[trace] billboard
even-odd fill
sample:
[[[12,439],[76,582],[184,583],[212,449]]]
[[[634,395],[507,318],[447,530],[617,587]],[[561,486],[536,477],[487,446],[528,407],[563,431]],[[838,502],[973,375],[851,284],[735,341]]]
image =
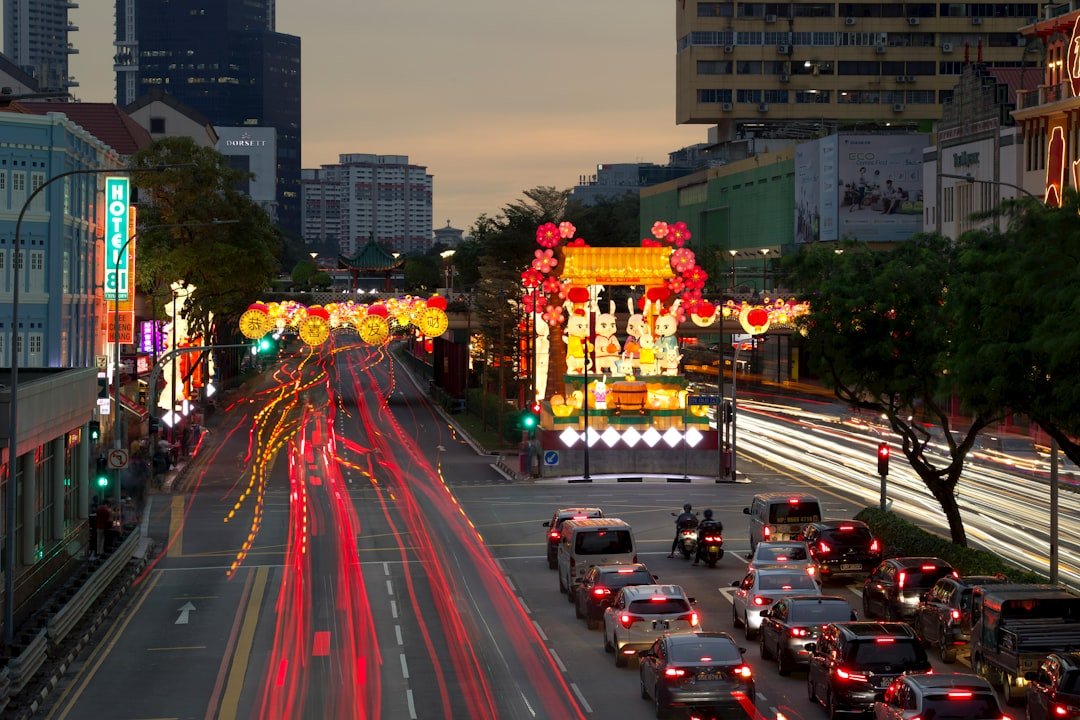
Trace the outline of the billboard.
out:
[[[820,163],[820,140],[796,146],[795,159],[795,220],[794,239],[796,243],[808,243],[821,241]]]

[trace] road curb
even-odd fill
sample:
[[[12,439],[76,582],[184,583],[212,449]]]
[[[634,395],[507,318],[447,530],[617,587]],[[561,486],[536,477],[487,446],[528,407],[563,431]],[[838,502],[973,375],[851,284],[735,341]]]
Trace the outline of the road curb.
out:
[[[640,484],[644,483],[657,484],[720,484],[714,476],[652,476],[648,475],[618,476],[594,476],[586,481],[583,476],[572,476],[545,478],[531,480],[536,484],[548,485],[571,484]]]

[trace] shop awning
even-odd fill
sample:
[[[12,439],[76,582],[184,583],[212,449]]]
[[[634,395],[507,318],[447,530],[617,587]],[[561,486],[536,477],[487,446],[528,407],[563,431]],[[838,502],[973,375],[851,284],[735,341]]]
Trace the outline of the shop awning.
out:
[[[122,393],[119,396],[121,406],[140,420],[144,420],[148,418],[148,413],[145,407],[137,403]]]

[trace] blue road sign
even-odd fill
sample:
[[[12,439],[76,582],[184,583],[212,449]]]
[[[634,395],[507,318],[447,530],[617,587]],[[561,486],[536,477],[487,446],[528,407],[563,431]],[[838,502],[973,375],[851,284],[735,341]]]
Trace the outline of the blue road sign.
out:
[[[543,461],[545,466],[559,466],[559,452],[554,450],[547,450],[544,453]]]
[[[721,401],[721,396],[713,394],[711,395],[689,395],[687,398],[687,404],[692,406],[711,405],[719,405]]]

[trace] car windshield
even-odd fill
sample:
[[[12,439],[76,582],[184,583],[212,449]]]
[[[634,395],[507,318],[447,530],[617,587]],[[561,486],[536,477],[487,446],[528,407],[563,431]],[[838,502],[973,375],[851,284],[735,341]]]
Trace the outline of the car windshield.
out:
[[[927,656],[923,648],[916,643],[908,640],[895,640],[888,638],[891,642],[868,641],[855,643],[849,661],[861,668],[872,670],[889,666],[898,672],[906,666],[928,663]]]
[[[789,621],[793,622],[811,624],[825,624],[833,622],[844,622],[852,620],[852,608],[846,601],[840,602],[835,601],[831,602],[791,602]]]
[[[1060,681],[1059,688],[1061,692],[1073,695],[1080,695],[1080,671],[1075,670],[1064,673]]]
[[[809,575],[803,572],[797,573],[764,573],[759,576],[758,583],[758,588],[763,591],[770,590],[806,590],[817,589],[817,585]]]
[[[741,655],[737,647],[731,640],[723,638],[698,638],[691,640],[688,636],[669,643],[669,653],[671,661],[677,663],[729,663],[741,661]]]
[[[629,612],[643,615],[652,614],[671,614],[689,612],[690,608],[688,601],[684,598],[669,598],[657,596],[652,598],[636,600],[632,601],[629,606]]]
[[[931,720],[965,720],[969,718],[1001,718],[1002,712],[993,693],[977,692],[972,692],[969,698],[962,695],[967,691],[957,690],[952,698],[947,695],[941,696],[932,696],[924,698],[922,711],[919,716]]]
[[[630,530],[598,530],[593,532],[582,532],[577,534],[575,545],[575,555],[597,555],[628,554],[633,552]]]
[[[872,537],[868,529],[860,526],[841,526],[842,528],[830,529],[823,531],[821,536],[824,541],[831,545],[839,547],[863,547],[868,546],[872,541]],[[842,529],[848,527],[851,529]]]
[[[630,573],[621,573],[615,572],[602,574],[599,581],[603,585],[612,589],[617,589],[631,585],[641,585],[652,584],[654,580],[649,572],[643,571],[637,571]]]
[[[770,508],[770,523],[779,524],[806,524],[820,520],[821,516],[819,504],[815,501],[803,501],[798,503],[785,502],[773,504]]]
[[[754,562],[758,563],[769,562],[790,562],[803,561],[807,559],[806,546],[800,542],[799,544],[783,545],[775,545],[759,544],[757,547]]]

